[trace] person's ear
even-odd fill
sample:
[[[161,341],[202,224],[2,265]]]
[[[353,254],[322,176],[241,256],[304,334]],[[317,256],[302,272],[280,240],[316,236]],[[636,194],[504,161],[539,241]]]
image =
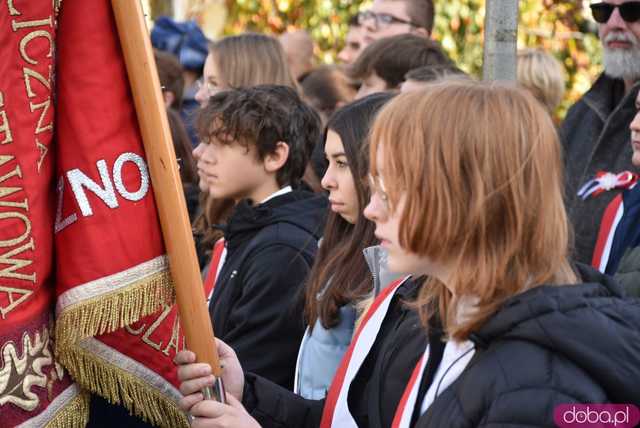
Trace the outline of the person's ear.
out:
[[[288,159],[289,155],[289,146],[286,142],[279,141],[276,145],[276,147],[274,151],[266,155],[264,159],[264,167],[266,172],[270,173],[274,173],[281,169],[285,164]]]
[[[171,91],[168,91],[168,90],[163,92],[163,96],[165,105],[166,108],[170,108],[174,102],[176,98],[175,94]]]

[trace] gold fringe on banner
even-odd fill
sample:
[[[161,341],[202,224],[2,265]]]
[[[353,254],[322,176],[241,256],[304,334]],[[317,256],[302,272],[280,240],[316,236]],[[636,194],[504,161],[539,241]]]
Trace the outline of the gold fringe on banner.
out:
[[[76,396],[59,411],[54,416],[45,426],[45,428],[83,428],[87,425],[89,416],[89,394],[83,391]]]
[[[141,379],[85,350],[78,346],[74,346],[73,349],[68,349],[60,356],[60,360],[67,368],[76,382],[95,393],[105,398],[112,403],[118,403],[124,406],[135,415],[156,426],[170,428],[177,427],[188,428],[189,424],[186,414],[180,410],[176,402],[152,387]]]
[[[138,321],[144,317],[158,311],[164,305],[172,305],[175,299],[175,292],[169,271],[166,269],[141,279],[113,293],[103,294],[87,300],[62,311],[58,316],[56,322],[56,351],[60,353],[81,339],[112,332]]]

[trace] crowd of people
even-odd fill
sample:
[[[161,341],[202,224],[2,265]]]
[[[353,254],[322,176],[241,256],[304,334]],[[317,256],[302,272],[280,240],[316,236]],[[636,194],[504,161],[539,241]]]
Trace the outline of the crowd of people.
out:
[[[156,58],[204,278],[214,288],[208,302],[222,364],[227,403],[205,400],[201,390],[214,382],[209,365],[196,363],[194,353],[182,350],[176,357],[183,407],[195,427],[405,427],[554,426],[554,408],[565,403],[640,404],[640,186],[636,186],[640,155],[640,2],[608,0],[590,5],[603,47],[604,72],[560,123],[554,114],[564,94],[564,67],[549,53],[539,50],[519,51],[517,84],[479,82],[459,69],[431,36],[435,12],[432,0],[376,0],[352,19],[338,65],[314,66],[314,41],[302,30],[275,37],[251,33],[225,37],[209,44],[196,29],[161,20],[155,27]]]

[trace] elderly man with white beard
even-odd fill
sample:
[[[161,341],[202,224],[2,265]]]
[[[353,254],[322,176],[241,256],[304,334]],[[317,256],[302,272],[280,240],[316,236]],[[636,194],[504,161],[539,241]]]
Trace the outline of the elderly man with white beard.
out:
[[[640,81],[640,0],[603,0],[590,5],[593,17],[598,24],[598,32],[603,48],[604,71],[591,88],[569,111],[561,127],[561,134],[564,150],[566,181],[566,198],[569,214],[574,227],[575,245],[574,257],[576,261],[591,264],[604,211],[616,192],[605,191],[625,186],[623,172],[632,168],[631,160],[632,156],[628,128],[636,112],[634,104]]]

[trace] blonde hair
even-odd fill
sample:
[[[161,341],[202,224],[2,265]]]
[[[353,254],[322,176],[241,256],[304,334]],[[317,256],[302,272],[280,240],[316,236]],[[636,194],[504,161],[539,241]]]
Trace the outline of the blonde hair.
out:
[[[408,251],[453,268],[446,286],[434,278],[428,279],[415,303],[424,321],[438,310],[449,337],[462,340],[486,322],[509,297],[541,284],[575,283],[575,276],[568,261],[570,231],[563,201],[563,177],[560,146],[551,118],[539,103],[526,91],[512,87],[453,79],[428,85],[424,89],[399,95],[380,111],[372,129],[370,151],[371,173],[375,176],[382,170],[391,209],[395,209],[402,193],[406,194],[406,203],[400,215],[399,244]],[[459,319],[465,296],[478,299],[473,313]],[[377,165],[376,154],[381,149],[385,166]]]
[[[553,113],[560,103],[564,95],[565,89],[565,72],[560,62],[550,54],[538,49],[526,49],[518,52],[517,57],[517,80],[519,84],[531,92],[541,103],[545,105],[549,112]]]
[[[274,37],[253,33],[246,33],[238,35],[226,37],[210,44],[210,50],[217,67],[221,74],[222,83],[231,88],[249,87],[264,84],[274,84],[288,86],[298,90],[298,85],[290,71],[285,53],[280,43]]]

